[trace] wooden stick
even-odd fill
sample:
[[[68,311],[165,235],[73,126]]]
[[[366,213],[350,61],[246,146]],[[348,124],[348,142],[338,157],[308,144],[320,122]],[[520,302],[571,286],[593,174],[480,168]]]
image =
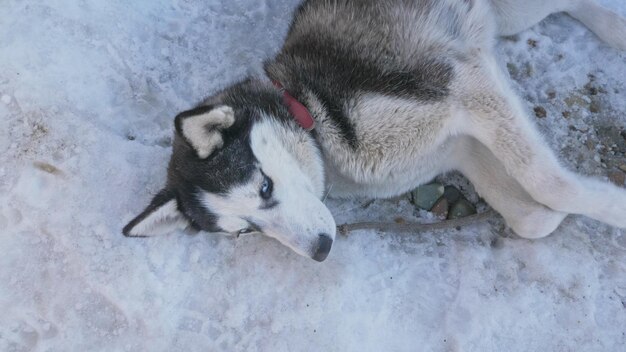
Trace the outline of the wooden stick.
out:
[[[345,224],[337,226],[338,232],[343,235],[346,235],[350,232],[361,230],[377,230],[385,232],[412,233],[431,231],[461,227],[471,225],[493,217],[496,213],[491,209],[481,213],[457,219],[449,220],[433,223],[400,223],[378,222],[364,222],[349,224]]]

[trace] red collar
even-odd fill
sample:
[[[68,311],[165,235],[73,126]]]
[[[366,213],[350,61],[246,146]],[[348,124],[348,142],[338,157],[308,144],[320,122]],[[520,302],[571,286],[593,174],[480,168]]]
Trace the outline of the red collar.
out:
[[[315,121],[308,110],[303,104],[298,101],[284,88],[280,82],[273,80],[273,84],[279,89],[283,92],[283,103],[287,106],[290,113],[294,118],[299,125],[304,129],[308,131],[315,129]]]

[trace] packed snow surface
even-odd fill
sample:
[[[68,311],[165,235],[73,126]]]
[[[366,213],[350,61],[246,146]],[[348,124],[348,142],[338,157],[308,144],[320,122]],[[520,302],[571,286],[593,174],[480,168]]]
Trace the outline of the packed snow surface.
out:
[[[158,0],[124,1],[4,0],[0,18],[0,351],[623,351],[626,344],[626,232],[571,215],[551,237],[534,241],[517,238],[498,218],[459,230],[412,234],[396,234],[362,231],[338,237],[328,259],[321,264],[295,254],[275,241],[258,235],[237,239],[202,233],[191,235],[181,232],[149,240],[123,238],[121,227],[139,213],[164,183],[174,116],[211,93],[251,73],[259,74],[262,61],[278,50],[298,0]],[[565,15],[554,15],[529,30],[498,42],[501,65],[509,71],[534,120],[533,108],[540,106],[548,113],[536,123],[568,168],[605,178],[618,165],[626,163],[615,132],[626,125],[626,54],[607,47],[579,23]],[[338,223],[377,219],[387,221],[400,217],[410,220],[426,217],[401,198],[367,204],[365,200],[327,201]],[[603,4],[626,16],[626,2],[605,0]],[[441,180],[463,184],[455,174]],[[465,184],[464,192],[476,201],[472,188]]]

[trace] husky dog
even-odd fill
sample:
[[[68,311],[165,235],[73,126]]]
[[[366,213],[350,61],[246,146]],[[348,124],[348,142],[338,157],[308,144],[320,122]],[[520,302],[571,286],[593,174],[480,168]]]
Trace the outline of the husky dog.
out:
[[[622,50],[626,49],[626,20],[590,0],[307,0],[298,8],[282,50],[264,65],[268,79],[249,78],[212,96],[197,107],[176,116],[173,149],[165,188],[156,195],[148,207],[122,230],[126,236],[153,236],[188,227],[200,230],[230,234],[261,233],[274,238],[301,255],[323,262],[329,252],[336,233],[335,221],[321,199],[329,189],[335,197],[390,197],[402,194],[444,172],[457,169],[471,181],[480,195],[505,218],[506,222],[520,237],[538,238],[551,234],[568,214],[581,214],[620,228],[626,228],[626,191],[610,184],[574,174],[561,166],[554,154],[540,136],[493,54],[496,36],[520,33],[553,12],[565,11],[583,23],[608,44]]]

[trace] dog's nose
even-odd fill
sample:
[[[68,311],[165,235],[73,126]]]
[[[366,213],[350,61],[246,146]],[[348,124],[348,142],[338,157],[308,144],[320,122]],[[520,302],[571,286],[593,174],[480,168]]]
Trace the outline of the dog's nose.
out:
[[[316,251],[313,257],[313,259],[319,262],[320,262],[324,261],[327,257],[330,251],[333,241],[331,237],[329,235],[325,234],[320,234],[319,237],[318,246]]]

